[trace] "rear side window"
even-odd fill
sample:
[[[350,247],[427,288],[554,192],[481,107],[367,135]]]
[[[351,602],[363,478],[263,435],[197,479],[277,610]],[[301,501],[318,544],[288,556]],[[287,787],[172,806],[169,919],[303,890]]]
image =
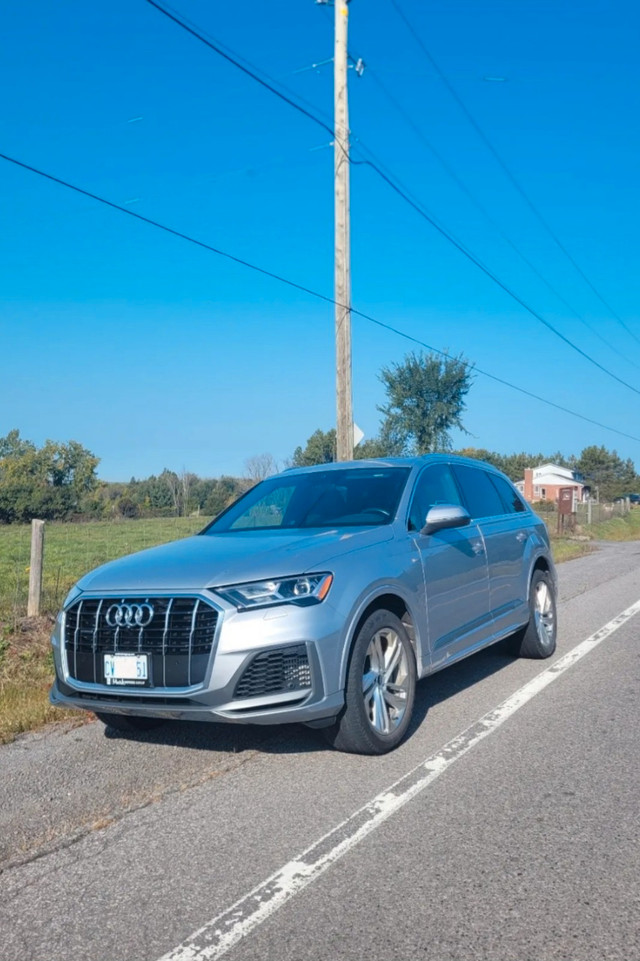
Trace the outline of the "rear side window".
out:
[[[409,530],[422,530],[425,524],[426,516],[431,507],[443,504],[461,505],[459,492],[447,464],[436,464],[423,471],[418,480],[412,501],[409,519]]]
[[[490,474],[491,480],[496,487],[504,505],[505,512],[510,513],[518,513],[526,511],[526,507],[516,490],[502,477],[498,475]]]
[[[476,519],[496,515],[504,515],[507,511],[501,498],[488,473],[481,469],[464,465],[452,464],[452,470],[460,486],[465,504],[472,518]]]

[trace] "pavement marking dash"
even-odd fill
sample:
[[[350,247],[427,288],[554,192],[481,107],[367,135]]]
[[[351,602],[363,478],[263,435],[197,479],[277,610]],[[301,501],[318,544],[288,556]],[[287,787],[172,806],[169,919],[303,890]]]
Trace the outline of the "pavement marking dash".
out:
[[[500,726],[523,706],[640,611],[640,599],[527,683],[500,705],[489,712],[338,825],[228,908],[188,937],[186,941],[163,956],[159,961],[216,961],[272,915],[295,895],[320,877],[323,873],[429,785],[454,763]]]

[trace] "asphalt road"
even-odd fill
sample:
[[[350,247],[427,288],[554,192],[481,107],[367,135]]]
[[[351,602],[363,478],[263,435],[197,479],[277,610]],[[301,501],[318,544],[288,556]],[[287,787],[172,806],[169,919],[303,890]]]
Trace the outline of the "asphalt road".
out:
[[[640,960],[640,612],[613,622],[640,599],[640,544],[618,544],[560,567],[559,650],[549,662],[513,661],[494,648],[419,684],[415,723],[409,738],[395,753],[379,759],[341,755],[326,748],[319,734],[300,727],[257,729],[212,725],[170,726],[140,738],[107,737],[98,723],[70,730],[58,727],[0,749],[0,961],[160,961],[205,961],[224,955],[230,961],[328,959],[486,959],[492,961],[587,961]],[[582,643],[606,624],[610,628],[586,646]]]

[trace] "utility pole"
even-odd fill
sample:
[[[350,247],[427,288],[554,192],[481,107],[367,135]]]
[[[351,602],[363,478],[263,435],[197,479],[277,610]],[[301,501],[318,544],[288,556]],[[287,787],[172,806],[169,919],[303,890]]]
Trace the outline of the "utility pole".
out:
[[[348,24],[348,0],[335,0],[334,77],[334,126],[335,132],[334,151],[335,217],[335,282],[336,392],[337,415],[336,428],[336,457],[338,461],[352,460],[353,456],[354,437],[352,403],[351,309],[350,246],[350,214],[349,181],[350,176],[347,80],[348,59],[347,46]]]

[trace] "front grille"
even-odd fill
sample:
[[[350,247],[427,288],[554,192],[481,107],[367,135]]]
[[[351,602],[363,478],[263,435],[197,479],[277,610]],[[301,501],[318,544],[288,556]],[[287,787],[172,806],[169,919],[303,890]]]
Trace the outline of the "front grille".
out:
[[[203,599],[194,597],[118,597],[80,599],[66,611],[64,640],[70,677],[83,682],[104,683],[104,654],[127,653],[144,653],[148,654],[149,676],[146,687],[182,687],[203,683],[213,643],[218,616],[218,611]],[[153,612],[146,626],[111,626],[107,621],[107,614],[114,621],[113,607],[120,604],[133,605],[149,605]],[[144,607],[144,620],[149,619],[148,607]]]
[[[311,688],[311,672],[305,644],[299,646],[269,651],[256,655],[244,671],[235,688],[235,698],[247,698]]]

